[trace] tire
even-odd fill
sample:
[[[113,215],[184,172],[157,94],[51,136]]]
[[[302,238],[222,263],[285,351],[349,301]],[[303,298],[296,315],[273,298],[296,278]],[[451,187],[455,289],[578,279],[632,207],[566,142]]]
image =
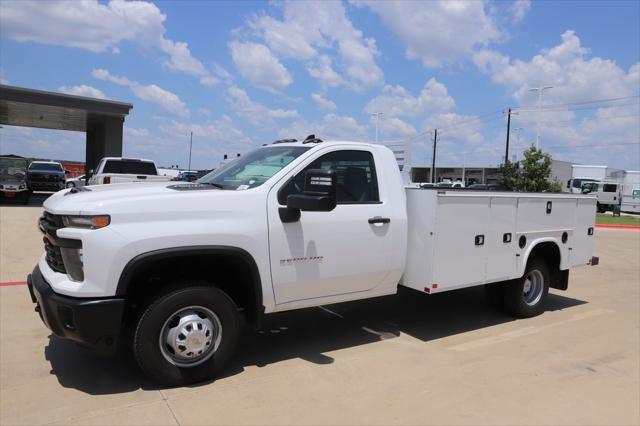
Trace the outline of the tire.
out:
[[[544,261],[534,258],[529,261],[524,274],[520,279],[514,280],[505,287],[504,295],[505,307],[508,312],[518,317],[525,318],[536,316],[540,314],[544,311],[544,305],[549,291],[550,275],[548,266]],[[527,286],[529,291],[525,293]]]
[[[72,188],[76,186],[74,182],[67,182],[66,184],[66,188]]]
[[[604,213],[608,210],[606,205],[605,205],[598,203],[597,204],[597,212],[600,213]]]
[[[23,199],[21,200],[23,205],[28,205],[30,197],[30,193],[29,191],[25,191],[21,197]]]
[[[147,377],[163,385],[178,386],[200,382],[214,378],[223,368],[234,352],[239,338],[240,322],[236,305],[226,294],[217,288],[200,284],[167,292],[154,300],[144,311],[137,322],[133,339],[133,352],[138,365]],[[186,358],[190,353],[193,358]],[[205,330],[211,331],[207,336]]]

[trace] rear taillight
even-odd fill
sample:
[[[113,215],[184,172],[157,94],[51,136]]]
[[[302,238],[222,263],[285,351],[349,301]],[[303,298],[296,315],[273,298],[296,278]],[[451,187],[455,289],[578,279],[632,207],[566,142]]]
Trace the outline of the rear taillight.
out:
[[[103,184],[110,184],[110,178],[111,177],[107,176],[103,178]]]

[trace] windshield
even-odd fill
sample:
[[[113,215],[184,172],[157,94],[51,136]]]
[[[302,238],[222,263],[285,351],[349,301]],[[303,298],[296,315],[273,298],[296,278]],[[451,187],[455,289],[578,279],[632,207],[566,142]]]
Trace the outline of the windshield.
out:
[[[577,189],[581,189],[583,183],[588,182],[597,182],[592,179],[589,179],[580,178],[576,179],[573,179],[572,186]]]
[[[62,166],[58,163],[38,163],[34,162],[29,165],[29,170],[53,171],[63,171]]]
[[[224,189],[229,189],[233,190],[254,188],[262,184],[306,151],[309,147],[291,146],[260,148],[234,160],[197,180],[197,183],[205,183],[214,184]]]
[[[10,176],[20,180],[24,179],[27,162],[25,159],[0,158],[0,175],[4,177]]]

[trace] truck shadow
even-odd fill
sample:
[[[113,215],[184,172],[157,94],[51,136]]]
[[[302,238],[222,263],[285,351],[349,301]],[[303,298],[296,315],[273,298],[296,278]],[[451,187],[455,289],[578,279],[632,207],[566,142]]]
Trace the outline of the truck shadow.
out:
[[[282,313],[266,316],[262,331],[245,330],[237,355],[220,378],[232,376],[243,372],[245,367],[254,366],[263,367],[292,358],[300,358],[315,364],[331,364],[336,360],[326,353],[338,350],[395,338],[403,333],[425,342],[514,321],[513,317],[498,311],[486,302],[483,289],[479,287],[432,295],[426,295],[410,290],[402,290],[396,295]],[[94,395],[130,392],[141,388],[147,390],[160,389],[140,373],[132,357],[125,349],[112,358],[102,357],[54,336],[50,336],[49,344],[45,349],[45,356],[62,386],[76,389]],[[547,302],[547,311],[563,310],[588,302],[550,293]],[[193,386],[207,385],[202,383]]]
[[[50,196],[54,193],[42,192],[31,193],[31,195],[29,198],[28,204],[25,205],[20,199],[12,198],[3,198],[0,202],[0,206],[5,207],[33,207],[42,208],[44,201]]]

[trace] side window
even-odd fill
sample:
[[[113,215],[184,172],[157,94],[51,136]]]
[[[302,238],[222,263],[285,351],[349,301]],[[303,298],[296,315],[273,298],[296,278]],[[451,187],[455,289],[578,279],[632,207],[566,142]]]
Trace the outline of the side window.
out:
[[[613,184],[604,184],[603,187],[603,192],[609,192],[609,193],[613,192],[617,192],[617,185]]]
[[[373,156],[369,151],[347,150],[342,150],[325,154],[313,162],[302,171],[288,181],[280,190],[278,194],[278,203],[285,206],[288,195],[302,193],[304,188],[304,180],[306,171],[312,169],[330,169],[336,171],[338,183],[336,197],[337,195],[337,204],[378,203],[379,199],[378,186]]]

